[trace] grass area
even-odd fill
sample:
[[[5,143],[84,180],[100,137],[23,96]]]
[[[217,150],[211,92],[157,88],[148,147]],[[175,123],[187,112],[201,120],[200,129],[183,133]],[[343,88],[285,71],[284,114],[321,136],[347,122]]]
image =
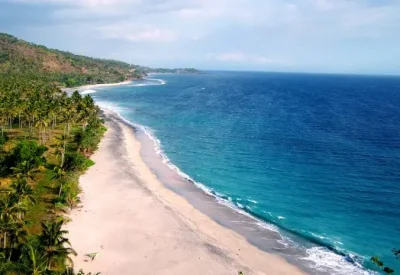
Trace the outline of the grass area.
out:
[[[47,169],[40,174],[39,175],[36,184],[34,187],[34,192],[38,199],[36,203],[30,207],[25,217],[26,222],[28,230],[31,234],[41,234],[41,222],[47,220],[50,215],[54,215],[54,203],[53,203],[57,196],[57,191],[54,185],[53,177],[55,173],[51,170]]]
[[[59,164],[60,160],[56,157],[54,145],[64,132],[64,124],[61,124],[53,129],[49,130],[48,135],[49,137],[44,144],[48,149],[44,154],[46,161],[46,165],[40,167],[38,172],[33,179],[28,180],[28,184],[31,185],[37,198],[37,202],[31,206],[29,208],[25,216],[25,220],[29,234],[40,234],[42,229],[41,227],[41,223],[56,215],[59,210],[55,207],[55,202],[58,196],[58,191],[54,178],[55,176],[54,167]],[[9,139],[3,146],[3,150],[0,154],[6,154],[12,150],[20,141],[27,140],[33,140],[38,142],[38,138],[34,136],[30,137],[29,132],[25,129],[19,129],[18,124],[14,124],[12,129],[5,130],[9,138]],[[6,178],[0,178],[0,189],[7,189],[16,178],[11,176]],[[78,147],[76,143],[70,140],[67,147],[68,151],[76,151]],[[69,177],[78,180],[81,173],[81,171],[77,171],[70,174]],[[80,126],[73,126],[71,129],[71,136],[80,129]]]
[[[54,173],[53,168],[57,163],[57,159],[55,155],[53,146],[57,137],[60,137],[63,132],[62,125],[48,132],[50,137],[44,145],[49,149],[44,154],[47,164],[40,167],[38,172],[33,179],[28,180],[28,184],[32,186],[37,199],[36,203],[30,206],[25,216],[26,223],[28,232],[31,234],[41,234],[41,222],[48,220],[55,213],[54,200],[57,198],[58,192],[54,185]],[[5,154],[11,151],[15,147],[18,142],[28,139],[38,141],[37,137],[29,137],[29,133],[24,129],[18,129],[18,124],[13,126],[14,128],[6,130],[9,140],[4,144],[2,153]],[[0,188],[5,189],[15,180],[15,177],[0,178]]]

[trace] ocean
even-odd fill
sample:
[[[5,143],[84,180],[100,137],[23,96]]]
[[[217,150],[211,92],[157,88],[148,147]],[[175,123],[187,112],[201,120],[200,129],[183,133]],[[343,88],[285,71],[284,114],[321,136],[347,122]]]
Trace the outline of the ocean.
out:
[[[210,72],[206,74],[190,75],[159,74],[128,85],[99,88],[89,91],[100,106],[116,111],[141,132],[142,138],[147,138],[161,157],[165,166],[198,192],[195,200],[192,191],[186,193],[198,208],[208,214],[220,223],[241,233],[252,243],[269,252],[278,254],[312,274],[372,274],[374,267],[369,260],[371,256],[378,256],[388,265],[400,271],[400,262],[391,254],[391,248],[400,247],[400,77],[248,72]],[[186,194],[164,177],[158,172],[163,182],[178,193]],[[212,200],[219,210],[203,206],[206,200]],[[208,194],[204,199],[201,194]]]

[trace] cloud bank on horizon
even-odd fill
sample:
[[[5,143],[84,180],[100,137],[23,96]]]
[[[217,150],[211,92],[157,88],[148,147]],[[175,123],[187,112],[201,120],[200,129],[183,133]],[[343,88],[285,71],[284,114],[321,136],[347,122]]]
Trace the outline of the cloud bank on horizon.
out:
[[[285,71],[400,74],[400,13],[400,1],[396,0],[199,0],[0,0],[0,31],[10,33],[23,39],[51,47],[86,55],[123,60],[128,62],[156,67],[195,67],[203,69],[220,69]]]

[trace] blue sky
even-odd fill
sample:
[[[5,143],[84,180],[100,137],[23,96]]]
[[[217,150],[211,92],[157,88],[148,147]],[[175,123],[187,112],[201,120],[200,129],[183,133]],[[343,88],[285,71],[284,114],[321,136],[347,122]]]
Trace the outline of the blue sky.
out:
[[[400,1],[395,0],[230,0],[0,0],[0,32],[7,32],[25,40],[51,47],[91,56],[116,59],[138,64],[156,67],[196,67],[202,69],[255,70],[274,71],[400,74]]]

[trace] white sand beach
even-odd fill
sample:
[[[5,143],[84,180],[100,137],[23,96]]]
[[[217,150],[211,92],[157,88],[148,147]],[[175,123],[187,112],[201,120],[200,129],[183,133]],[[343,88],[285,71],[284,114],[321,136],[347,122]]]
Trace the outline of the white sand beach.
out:
[[[125,81],[116,83],[98,84],[94,84],[86,85],[70,88],[62,88],[62,90],[68,93],[71,93],[75,91],[79,91],[82,92],[86,90],[91,90],[97,88],[107,87],[114,86],[126,85],[131,83],[134,81],[130,80],[127,80],[129,81]]]
[[[231,230],[223,227],[193,207],[187,200],[164,187],[143,161],[140,155],[141,143],[136,139],[134,130],[126,125],[112,114],[106,112],[106,123],[108,130],[97,151],[92,158],[97,163],[86,172],[80,179],[82,191],[82,202],[79,208],[73,210],[70,216],[72,220],[66,227],[72,246],[79,255],[73,258],[76,270],[82,269],[86,272],[99,272],[106,274],[236,274],[241,271],[245,274],[295,275],[304,273],[279,256],[263,252],[246,241],[242,236]],[[98,253],[94,261],[84,255],[89,253]]]
[[[89,89],[105,87],[115,86],[126,85],[131,83],[133,82],[129,80],[127,81],[120,82],[116,83],[100,84],[98,84],[86,85],[75,88],[81,90]]]

